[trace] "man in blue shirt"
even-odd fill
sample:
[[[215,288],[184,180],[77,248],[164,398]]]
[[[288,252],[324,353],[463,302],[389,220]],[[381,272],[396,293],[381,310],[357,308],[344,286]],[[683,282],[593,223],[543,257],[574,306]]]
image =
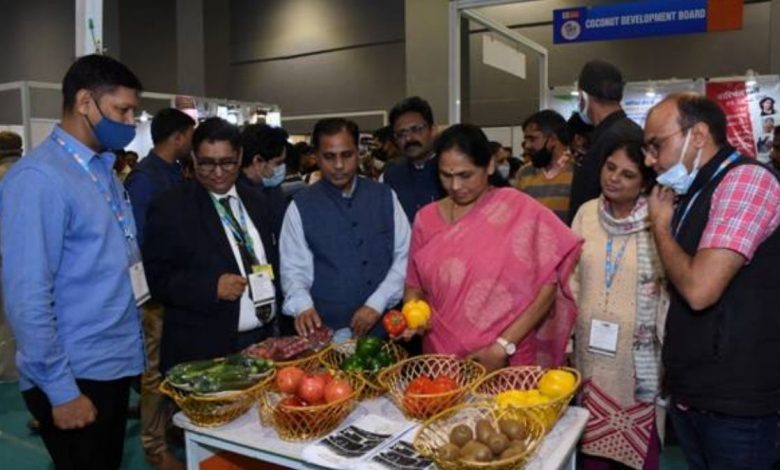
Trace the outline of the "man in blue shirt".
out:
[[[425,205],[442,198],[445,194],[438,175],[438,160],[433,151],[433,145],[436,135],[436,129],[431,108],[427,101],[419,97],[415,96],[404,99],[391,109],[389,117],[396,144],[404,156],[388,163],[380,180],[391,187],[397,195],[411,225],[417,211]]]
[[[398,198],[389,187],[358,176],[358,128],[354,122],[338,118],[321,120],[315,125],[312,140],[323,179],[296,194],[285,215],[280,241],[282,286],[285,294],[283,313],[295,317],[295,327],[299,334],[306,335],[324,324],[333,329],[350,328],[355,337],[365,335],[375,327],[382,313],[402,299],[410,236],[410,227]]]
[[[154,146],[147,156],[130,173],[124,183],[130,197],[137,226],[139,243],[143,242],[147,211],[153,199],[165,191],[184,181],[179,161],[187,156],[192,150],[191,142],[196,122],[190,116],[175,108],[164,108],[155,115],[151,123],[151,135]],[[142,445],[147,461],[158,469],[176,468],[176,458],[168,451],[165,439],[166,431],[173,409],[158,390],[162,379],[159,367],[159,353],[163,322],[163,308],[161,304],[153,300],[146,303],[141,310],[147,357],[147,368],[142,377],[140,407]],[[180,462],[179,468],[184,468]]]
[[[108,151],[125,147],[135,135],[134,116],[142,84],[128,68],[107,56],[91,55],[80,58],[70,67],[63,80],[63,112],[61,124],[7,174],[0,187],[0,251],[3,260],[2,277],[7,317],[17,341],[16,360],[20,375],[20,384],[27,407],[40,424],[40,433],[57,469],[117,469],[121,465],[130,381],[144,370],[143,343],[137,307],[144,293],[132,212],[129,201],[113,171],[114,154]]]

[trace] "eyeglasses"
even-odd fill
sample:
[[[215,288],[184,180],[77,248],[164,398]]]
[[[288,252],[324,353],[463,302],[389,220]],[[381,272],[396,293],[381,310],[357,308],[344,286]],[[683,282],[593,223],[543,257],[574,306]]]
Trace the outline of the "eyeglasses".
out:
[[[685,131],[685,129],[680,128],[680,129],[664,137],[658,138],[653,138],[648,141],[644,142],[642,149],[644,153],[654,157],[658,156],[665,142],[670,138]]]
[[[233,172],[237,167],[240,161],[236,158],[221,158],[217,159],[211,158],[195,158],[197,172],[205,175],[213,173],[218,166],[224,172],[228,173]]]
[[[396,140],[403,140],[407,138],[412,135],[417,135],[426,130],[429,126],[425,123],[413,125],[408,127],[394,132],[394,136]]]

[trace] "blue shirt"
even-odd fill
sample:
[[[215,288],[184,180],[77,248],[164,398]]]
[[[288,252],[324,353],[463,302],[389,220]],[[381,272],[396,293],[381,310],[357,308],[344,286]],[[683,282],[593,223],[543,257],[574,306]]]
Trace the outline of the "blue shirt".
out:
[[[183,181],[181,166],[177,163],[168,163],[155,153],[151,151],[128,176],[125,183],[132,205],[137,228],[139,245],[143,242],[143,238],[146,216],[150,204],[154,197],[161,192],[171,188]]]
[[[314,307],[314,302],[310,293],[314,280],[314,261],[313,254],[307,242],[300,213],[294,201],[288,206],[283,223],[280,240],[281,280],[285,298],[283,304],[283,313],[290,316],[297,316],[307,309]],[[389,307],[399,302],[403,297],[404,285],[411,234],[410,227],[403,209],[395,193],[393,193],[394,239],[393,262],[385,278],[371,295],[365,300],[365,304],[381,314]],[[357,177],[350,191],[342,195],[347,198],[352,197]]]
[[[83,159],[104,187],[110,189],[130,223],[131,231],[135,231],[130,205],[113,171],[114,155],[109,153],[96,154],[57,125],[49,137],[12,168],[0,185],[0,253],[2,257],[2,278],[7,318],[16,336],[18,366],[22,391],[37,386],[45,393],[54,407],[73,400],[80,394],[75,379],[110,380],[142,373],[144,366],[143,342],[139,318],[128,272],[131,246],[100,189],[69,152],[51,137],[61,139]]]

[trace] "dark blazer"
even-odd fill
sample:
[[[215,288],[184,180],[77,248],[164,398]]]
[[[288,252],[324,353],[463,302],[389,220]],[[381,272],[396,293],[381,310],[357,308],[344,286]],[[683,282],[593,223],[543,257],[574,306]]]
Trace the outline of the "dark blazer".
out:
[[[198,181],[189,181],[157,197],[150,207],[147,218],[146,234],[142,250],[147,278],[152,297],[164,305],[163,330],[160,357],[160,370],[164,371],[181,362],[213,358],[237,352],[238,328],[240,301],[217,300],[217,286],[219,277],[226,273],[241,274],[221,221],[207,190]],[[270,222],[271,216],[263,199],[238,186],[237,191],[262,240],[269,263],[273,266],[277,291],[277,319],[280,315],[282,294],[279,282],[279,256],[277,240]]]

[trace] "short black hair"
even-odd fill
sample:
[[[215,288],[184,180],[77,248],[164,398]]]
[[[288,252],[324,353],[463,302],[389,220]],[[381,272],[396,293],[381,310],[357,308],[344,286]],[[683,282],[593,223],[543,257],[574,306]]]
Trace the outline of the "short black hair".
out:
[[[502,144],[500,142],[494,141],[490,141],[489,144],[491,155],[495,154],[503,148]]]
[[[601,165],[602,169],[606,162],[607,158],[619,150],[624,150],[629,159],[636,164],[642,177],[644,191],[649,191],[655,183],[656,173],[652,167],[645,165],[645,159],[643,150],[644,142],[638,139],[622,139],[614,142],[608,147]]]
[[[569,135],[572,139],[576,135],[580,135],[590,140],[590,136],[595,126],[585,123],[582,119],[578,112],[574,112],[570,117],[567,122],[567,127]]]
[[[92,54],[78,58],[69,68],[62,81],[63,109],[67,111],[73,109],[77,92],[82,89],[88,90],[99,97],[107,92],[112,92],[119,86],[132,89],[139,93],[144,89],[138,77],[126,66],[117,60],[105,55]]]
[[[251,164],[254,156],[259,154],[264,161],[267,161],[280,156],[284,152],[289,134],[283,128],[275,127],[265,124],[254,124],[245,126],[241,134],[241,143],[243,148],[244,158],[242,162],[242,168]]]
[[[611,63],[601,60],[591,60],[582,67],[578,80],[578,87],[595,99],[610,102],[621,102],[623,95],[624,83],[622,75],[619,69]]]
[[[241,134],[238,127],[219,117],[212,117],[201,122],[194,132],[192,140],[192,148],[196,154],[202,141],[212,142],[219,141],[226,141],[230,143],[231,147],[235,150],[240,150],[241,146]]]
[[[412,96],[405,99],[395,105],[390,111],[389,116],[390,126],[392,127],[400,116],[409,112],[415,112],[420,114],[429,126],[433,126],[433,114],[430,104],[425,100],[418,96]]]
[[[529,117],[523,122],[522,127],[524,129],[531,124],[534,124],[538,127],[545,137],[554,136],[565,145],[569,144],[571,140],[566,121],[560,114],[555,111],[547,109],[536,112]]]
[[[354,144],[357,148],[359,145],[359,129],[357,125],[354,121],[343,118],[328,118],[320,120],[315,124],[311,138],[312,144],[315,150],[319,150],[319,146],[322,136],[327,135],[334,135],[339,133],[345,131],[352,136]]]
[[[174,134],[180,132],[186,132],[190,127],[194,127],[196,123],[189,115],[175,108],[165,108],[157,112],[152,120],[151,125],[151,135],[153,144],[156,145],[164,141]]]
[[[456,149],[466,155],[473,164],[479,167],[487,168],[491,162],[492,156],[488,139],[484,133],[478,126],[470,124],[457,124],[448,128],[439,135],[434,144],[434,151],[436,155],[442,155],[442,153],[452,149]]]
[[[664,100],[672,100],[676,103],[679,114],[679,125],[682,130],[687,131],[700,121],[707,125],[715,143],[719,146],[723,146],[728,145],[727,132],[727,121],[725,113],[719,104],[704,95],[693,92],[683,92],[669,95]]]
[[[383,127],[379,128],[374,131],[373,136],[379,143],[393,142],[394,140],[393,130],[391,126],[388,125]]]
[[[764,102],[769,101],[773,105],[775,104],[775,100],[772,97],[766,96],[759,101],[759,105],[762,106]]]

